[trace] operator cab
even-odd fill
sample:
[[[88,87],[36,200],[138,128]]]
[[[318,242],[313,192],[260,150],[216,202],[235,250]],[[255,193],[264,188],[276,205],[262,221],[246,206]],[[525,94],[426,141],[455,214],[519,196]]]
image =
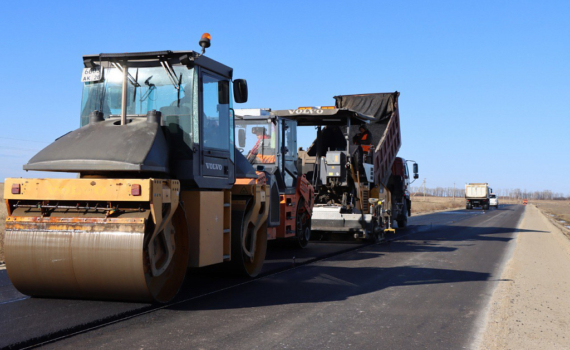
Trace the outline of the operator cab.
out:
[[[374,119],[349,109],[326,107],[319,108],[309,107],[303,107],[295,110],[280,110],[272,112],[277,116],[294,120],[298,126],[311,126],[316,128],[316,138],[306,151],[298,151],[300,173],[305,174],[310,183],[317,188],[322,185],[334,184],[344,186],[351,180],[347,170],[346,163],[350,162],[359,146],[353,144],[353,138],[357,133],[360,125],[368,123]],[[371,157],[366,158],[360,153],[362,182],[373,181],[373,170]]]
[[[237,149],[248,161],[251,165],[258,169],[262,169],[271,175],[275,175],[275,179],[279,188],[280,193],[288,194],[295,193],[298,178],[297,161],[297,123],[293,120],[286,118],[276,118],[269,109],[237,109],[235,118],[237,143]]]
[[[83,57],[85,67],[82,77],[83,89],[80,118],[81,128],[65,135],[39,153],[23,167],[28,170],[79,172],[81,177],[107,175],[135,176],[144,172],[158,177],[166,174],[181,181],[182,188],[204,188],[217,189],[230,188],[235,181],[234,120],[231,95],[233,72],[231,68],[193,51],[159,51],[150,52],[88,55]],[[244,79],[233,80],[234,99],[238,103],[247,102],[247,84]],[[209,34],[199,42],[204,48],[209,46]]]

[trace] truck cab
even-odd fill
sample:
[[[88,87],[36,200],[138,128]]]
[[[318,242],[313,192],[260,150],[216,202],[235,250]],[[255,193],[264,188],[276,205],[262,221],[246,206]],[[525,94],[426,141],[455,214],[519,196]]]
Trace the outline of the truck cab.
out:
[[[497,210],[499,206],[499,200],[497,195],[493,193],[491,193],[489,197],[489,203],[490,207],[495,207]]]

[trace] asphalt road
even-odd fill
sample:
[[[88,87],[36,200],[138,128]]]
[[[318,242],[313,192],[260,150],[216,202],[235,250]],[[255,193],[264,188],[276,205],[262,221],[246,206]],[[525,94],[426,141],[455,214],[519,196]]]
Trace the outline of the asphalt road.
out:
[[[498,210],[451,211],[410,218],[410,227],[395,236],[393,242],[366,246],[354,243],[313,243],[306,250],[271,248],[262,278],[252,280],[229,278],[212,268],[189,276],[175,304],[157,310],[147,304],[29,298],[23,299],[6,284],[5,271],[0,271],[0,347],[32,345],[62,337],[59,341],[43,344],[47,348],[81,348],[164,349],[168,348],[241,349],[264,349],[279,348],[302,349],[326,348],[335,349],[417,348],[428,349],[460,349],[473,343],[485,308],[497,280],[503,262],[508,254],[518,221],[523,211],[523,206],[503,206]]]

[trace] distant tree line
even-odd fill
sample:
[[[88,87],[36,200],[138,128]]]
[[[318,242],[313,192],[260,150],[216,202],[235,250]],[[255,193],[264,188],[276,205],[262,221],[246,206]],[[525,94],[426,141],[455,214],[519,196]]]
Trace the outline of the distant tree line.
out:
[[[411,187],[411,193],[415,196],[421,195],[425,195],[429,196],[440,197],[453,197],[454,187],[440,187],[432,188],[420,186],[416,187]],[[455,197],[464,197],[465,193],[464,188],[455,188]]]
[[[565,200],[570,199],[570,194],[566,195],[560,192],[554,192],[550,190],[534,191],[530,191],[518,189],[493,189],[494,193],[503,198],[507,198],[515,200],[518,199],[543,200]],[[444,197],[453,197],[455,191],[455,198],[461,198],[465,196],[465,190],[463,187],[459,188],[447,187],[438,187],[432,188],[422,186],[410,187],[410,190],[413,196],[423,196],[425,191],[425,196]]]

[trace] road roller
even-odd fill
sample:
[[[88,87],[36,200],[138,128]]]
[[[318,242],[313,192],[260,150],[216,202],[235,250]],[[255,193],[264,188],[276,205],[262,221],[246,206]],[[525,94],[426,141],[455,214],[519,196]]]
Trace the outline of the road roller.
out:
[[[79,128],[60,137],[34,156],[24,166],[24,170],[76,173],[76,178],[10,178],[5,181],[5,198],[8,211],[4,248],[7,273],[15,288],[25,295],[44,297],[101,299],[166,303],[176,296],[189,269],[223,263],[242,275],[256,276],[261,270],[266,255],[270,190],[263,172],[255,169],[240,152],[235,152],[233,103],[247,102],[247,81],[233,78],[233,69],[203,55],[210,44],[210,34],[204,34],[200,41],[201,51],[165,51],[86,55],[81,79],[83,86]]]

